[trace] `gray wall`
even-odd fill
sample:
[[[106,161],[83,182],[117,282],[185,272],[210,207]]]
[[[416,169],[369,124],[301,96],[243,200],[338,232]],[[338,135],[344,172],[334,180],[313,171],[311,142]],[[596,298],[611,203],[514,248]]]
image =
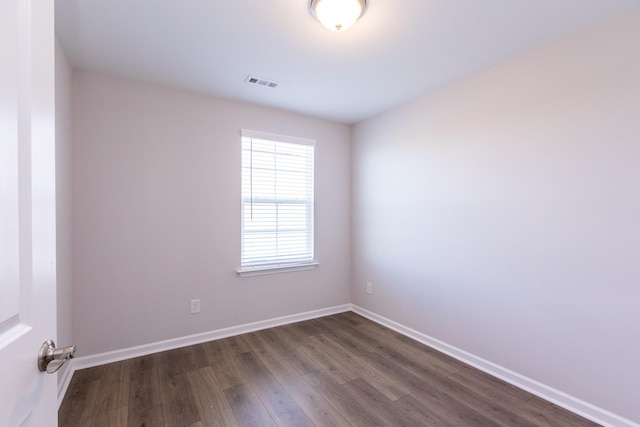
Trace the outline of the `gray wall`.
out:
[[[356,126],[353,144],[353,303],[442,341],[620,415],[639,421],[640,299],[640,43],[640,11],[631,12],[528,53]],[[373,282],[374,295],[365,295],[365,281]]]
[[[74,182],[73,227],[74,338],[83,356],[349,303],[350,294],[350,127],[287,112],[116,79],[76,70],[73,81],[73,176]],[[316,256],[321,265],[315,270],[238,279],[235,271],[240,264],[240,230],[241,128],[316,139]],[[201,314],[189,315],[189,300],[201,299]]]

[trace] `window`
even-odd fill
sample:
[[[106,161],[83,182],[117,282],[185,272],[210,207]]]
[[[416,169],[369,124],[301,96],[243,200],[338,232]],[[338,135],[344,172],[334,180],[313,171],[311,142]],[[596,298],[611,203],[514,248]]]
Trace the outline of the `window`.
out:
[[[241,276],[269,272],[315,268],[314,259],[314,140],[276,135],[242,129],[242,191],[241,268],[239,272]]]

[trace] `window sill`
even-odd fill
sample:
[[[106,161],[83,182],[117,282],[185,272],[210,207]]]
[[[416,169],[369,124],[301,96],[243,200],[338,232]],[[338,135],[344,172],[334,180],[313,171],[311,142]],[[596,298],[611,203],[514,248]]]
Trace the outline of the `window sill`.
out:
[[[317,268],[319,263],[314,261],[314,262],[295,264],[270,265],[266,266],[247,267],[237,270],[237,274],[241,277],[248,277],[260,275],[265,275],[298,271],[309,270]]]

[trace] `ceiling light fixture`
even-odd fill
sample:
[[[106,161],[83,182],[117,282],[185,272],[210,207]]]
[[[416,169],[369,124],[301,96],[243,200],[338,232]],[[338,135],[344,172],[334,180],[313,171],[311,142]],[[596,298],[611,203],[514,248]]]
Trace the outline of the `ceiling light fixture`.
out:
[[[311,13],[323,26],[332,31],[341,32],[346,30],[352,26],[365,12],[367,5],[367,0],[310,0],[309,7]]]

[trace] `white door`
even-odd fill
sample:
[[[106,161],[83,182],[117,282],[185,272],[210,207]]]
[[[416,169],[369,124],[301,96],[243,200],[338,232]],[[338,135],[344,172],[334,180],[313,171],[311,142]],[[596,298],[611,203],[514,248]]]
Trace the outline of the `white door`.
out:
[[[57,426],[57,396],[56,375],[41,373],[37,366],[38,351],[43,341],[55,338],[56,322],[55,183],[54,49],[53,0],[0,0],[0,382],[0,426]]]

